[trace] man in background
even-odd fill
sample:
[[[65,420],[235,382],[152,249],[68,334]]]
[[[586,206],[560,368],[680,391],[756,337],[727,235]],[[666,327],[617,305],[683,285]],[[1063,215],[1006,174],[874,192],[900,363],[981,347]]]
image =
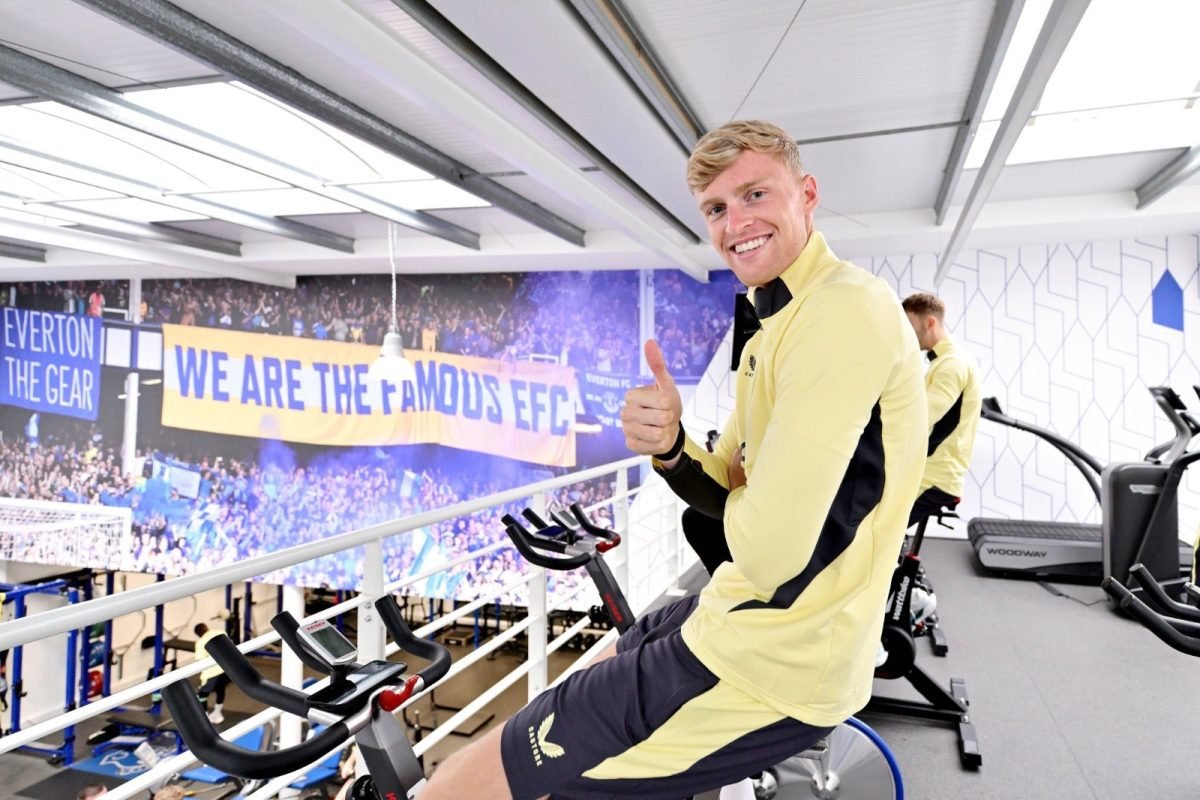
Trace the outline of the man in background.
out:
[[[199,698],[206,707],[209,694],[215,694],[215,704],[213,710],[207,714],[209,718],[215,725],[224,722],[223,709],[226,688],[231,682],[220,667],[215,664],[202,672],[200,677],[201,685],[199,692]],[[210,630],[205,623],[197,623],[193,629],[198,638],[195,647],[195,654],[197,661],[208,657],[206,649],[207,642],[224,632],[217,630]]]
[[[920,346],[931,363],[925,376],[929,426],[929,439],[927,459],[918,497],[910,514],[908,523],[911,527],[944,507],[954,508],[960,501],[972,454],[981,407],[981,392],[976,361],[948,334],[945,325],[945,305],[941,299],[929,293],[915,293],[906,298],[902,304]]]

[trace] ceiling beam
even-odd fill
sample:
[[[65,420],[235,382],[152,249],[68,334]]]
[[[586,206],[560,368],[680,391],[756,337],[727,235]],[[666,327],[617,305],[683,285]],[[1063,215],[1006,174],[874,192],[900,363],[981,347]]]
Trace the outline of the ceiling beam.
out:
[[[326,185],[326,179],[139,106],[104,86],[9,47],[0,45],[0,80],[72,108],[308,191],[428,234],[474,249],[479,248],[478,234],[431,215],[405,209],[369,196],[355,189]]]
[[[0,192],[0,207],[32,214],[37,214],[75,224],[81,228],[105,235],[130,237],[139,240],[158,241],[231,256],[241,256],[241,244],[235,241],[158,223],[137,222],[79,209],[53,202],[27,202],[18,196]]]
[[[213,68],[231,76],[280,101],[355,136],[442,179],[543,230],[583,247],[584,230],[342,97],[274,59],[164,0],[75,0],[106,15]],[[478,238],[471,247],[478,249]]]
[[[470,131],[486,137],[494,151],[548,187],[591,208],[644,247],[659,254],[699,280],[707,280],[707,269],[691,257],[675,235],[660,229],[643,210],[630,207],[628,202],[610,195],[570,161],[547,146],[513,120],[507,118],[445,72],[384,23],[349,3],[320,0],[290,0],[271,9],[291,26],[331,52],[347,57],[359,72]]]
[[[354,253],[354,240],[346,236],[285,218],[259,215],[202,198],[172,193],[162,188],[96,169],[82,164],[51,156],[8,142],[0,136],[0,162],[155,203],[293,240],[345,253]]]
[[[0,212],[0,236],[35,242],[39,244],[76,250],[128,260],[188,270],[207,277],[221,277],[288,288],[295,288],[295,275],[257,269],[161,247],[155,247],[100,235],[95,233],[7,218]]]
[[[1200,170],[1200,144],[1193,147],[1170,162],[1136,189],[1137,202],[1136,207],[1140,211],[1185,182]]]
[[[602,47],[618,70],[624,76],[678,144],[686,155],[690,155],[692,148],[707,130],[669,73],[632,16],[620,0],[569,0],[568,4],[579,20]]]
[[[681,235],[694,244],[700,243],[699,237],[685,224],[542,101],[426,0],[392,0],[393,3],[423,26],[449,48],[565,141],[593,162],[598,169],[645,205]]]
[[[979,215],[1012,150],[1030,117],[1089,4],[1089,0],[1054,0],[1041,29],[989,151],[976,175],[967,200],[958,218],[955,229],[940,257],[934,280],[935,286],[940,286]]]
[[[970,148],[982,119],[988,99],[1015,30],[1024,4],[1024,0],[997,0],[985,39],[982,53],[976,69],[963,114],[963,123],[959,128],[945,168],[934,207],[936,225],[943,225]]]
[[[46,250],[41,248],[4,240],[0,240],[0,258],[10,258],[43,263],[45,262]]]

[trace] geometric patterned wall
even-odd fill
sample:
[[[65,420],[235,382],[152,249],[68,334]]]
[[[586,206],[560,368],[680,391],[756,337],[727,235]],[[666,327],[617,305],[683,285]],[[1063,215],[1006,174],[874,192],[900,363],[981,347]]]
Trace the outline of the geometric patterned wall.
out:
[[[1147,386],[1172,385],[1186,404],[1200,415],[1200,397],[1192,387],[1200,382],[1200,236],[1176,236],[964,251],[936,293],[947,303],[947,325],[955,339],[972,352],[980,366],[984,396],[995,396],[1009,415],[1052,430],[1093,454],[1102,463],[1140,459],[1155,443],[1171,438],[1172,430],[1151,399]],[[956,532],[965,537],[965,520],[979,516],[1100,523],[1099,507],[1082,477],[1056,450],[1032,435],[981,420]],[[684,409],[684,424],[699,442],[708,429],[722,427],[732,407],[728,336]],[[936,255],[906,255],[855,260],[891,284],[901,298],[916,291],[933,291]],[[1187,472],[1179,497],[1180,538],[1192,542],[1200,525],[1200,468]]]
[[[1140,459],[1157,442],[1171,438],[1172,429],[1150,397],[1147,386],[1170,384],[1188,406],[1200,413],[1200,397],[1193,388],[1200,380],[1200,283],[1200,236],[1169,236],[962,252],[937,293],[945,300],[951,334],[974,354],[981,368],[984,396],[996,396],[1007,414],[1051,430],[1080,445],[1104,463]],[[964,520],[976,516],[1099,522],[1098,503],[1076,470],[1052,448],[1031,435],[981,421],[971,470],[960,512]],[[890,282],[902,298],[913,291],[934,291],[935,255],[859,259],[858,264]],[[1189,471],[1180,492],[1180,538],[1194,540],[1200,520],[1200,471]]]

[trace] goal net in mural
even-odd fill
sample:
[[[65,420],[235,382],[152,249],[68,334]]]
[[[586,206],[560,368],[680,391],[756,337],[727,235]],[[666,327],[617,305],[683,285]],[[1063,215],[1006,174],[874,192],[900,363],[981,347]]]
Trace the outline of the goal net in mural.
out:
[[[0,498],[0,560],[64,566],[119,570],[132,568],[133,558],[132,515],[130,509],[96,505]]]

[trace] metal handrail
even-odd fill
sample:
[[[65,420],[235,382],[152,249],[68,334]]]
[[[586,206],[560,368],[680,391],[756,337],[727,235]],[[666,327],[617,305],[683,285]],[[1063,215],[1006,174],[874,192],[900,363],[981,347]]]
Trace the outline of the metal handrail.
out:
[[[534,494],[559,488],[635,466],[646,461],[645,457],[638,456],[490,495],[486,497],[375,525],[313,542],[302,544],[204,572],[177,578],[0,624],[0,651],[101,622],[266,574],[327,555],[529,497]]]

